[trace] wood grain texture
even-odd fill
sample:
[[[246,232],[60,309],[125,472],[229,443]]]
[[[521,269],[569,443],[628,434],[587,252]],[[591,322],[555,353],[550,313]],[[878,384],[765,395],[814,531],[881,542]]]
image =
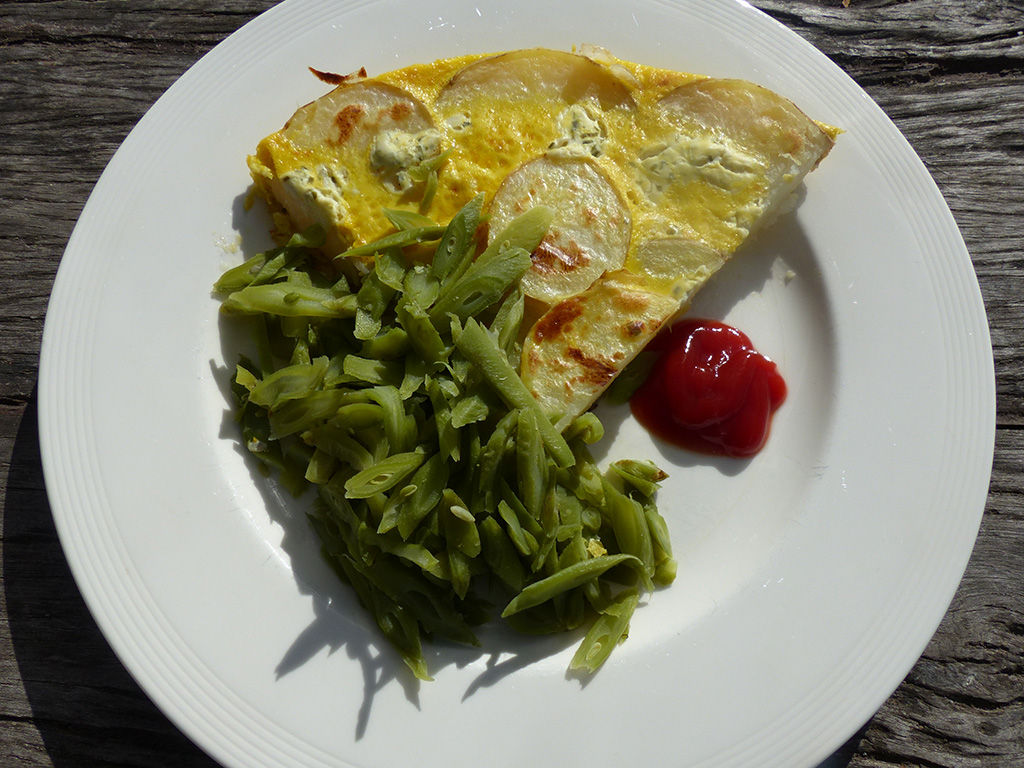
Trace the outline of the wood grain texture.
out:
[[[149,106],[196,58],[273,2],[251,0],[5,1],[0,9],[0,382],[0,765],[70,768],[113,765],[128,768],[214,766],[148,700],[110,651],[78,592],[58,543],[43,487],[35,417],[35,383],[46,302],[64,245],[92,187],[116,148]],[[996,450],[989,499],[974,553],[949,612],[908,678],[828,768],[1024,768],[1024,360],[1024,6],[1016,2],[937,0],[755,0],[754,4],[802,35],[850,74],[895,121],[929,168],[954,213],[973,260],[991,326],[998,398]]]

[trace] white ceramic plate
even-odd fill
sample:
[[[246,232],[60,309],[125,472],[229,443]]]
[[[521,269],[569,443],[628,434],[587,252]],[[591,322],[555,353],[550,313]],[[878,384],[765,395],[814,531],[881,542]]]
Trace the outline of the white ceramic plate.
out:
[[[295,0],[282,4],[233,35],[182,77],[140,122],[103,173],[71,239],[56,281],[45,330],[40,377],[40,428],[49,497],[71,568],[100,627],[142,687],[186,734],[227,766],[387,766],[650,765],[802,768],[821,761],[867,720],[913,665],[949,604],[972,547],[985,500],[993,447],[995,388],[986,319],[970,260],[946,205],[917,157],[881,111],[849,78],[801,39],[745,4],[729,1],[439,2]],[[541,45],[564,49],[588,41],[650,65],[751,79],[789,96],[813,116],[846,129],[833,153],[809,179],[803,205],[720,274],[693,310],[740,326],[781,366],[791,388],[766,451],[746,463],[712,462],[664,449],[620,412],[607,413],[609,454],[653,457],[673,470],[662,499],[681,563],[678,580],[639,609],[628,641],[586,686],[565,676],[571,641],[521,639],[497,630],[485,632],[481,650],[440,646],[427,650],[436,682],[417,686],[319,560],[302,516],[306,502],[285,499],[255,473],[236,445],[224,388],[234,342],[221,326],[209,288],[223,268],[240,260],[222,247],[239,236],[247,254],[266,246],[265,221],[241,206],[248,182],[244,156],[300,105],[326,90],[305,68],[378,71],[455,54]]]

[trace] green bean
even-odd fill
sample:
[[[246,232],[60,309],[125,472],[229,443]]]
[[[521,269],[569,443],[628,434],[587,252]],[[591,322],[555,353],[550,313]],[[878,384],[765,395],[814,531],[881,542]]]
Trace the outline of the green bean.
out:
[[[531,571],[552,574],[557,570],[557,558],[556,541],[558,522],[558,512],[555,502],[555,489],[553,484],[549,484],[540,512],[540,536],[538,540],[538,550],[531,564]]]
[[[383,415],[382,423],[390,452],[404,452],[412,449],[416,441],[417,432],[415,418],[406,413],[404,403],[399,390],[393,386],[378,386],[367,391],[371,399],[381,406]]]
[[[452,424],[452,418],[451,409],[440,384],[436,378],[428,377],[425,383],[425,387],[432,406],[438,437],[438,449],[441,456],[454,462],[458,462],[461,456],[458,431]]]
[[[277,439],[308,429],[318,422],[331,418],[344,403],[344,392],[340,390],[319,390],[304,397],[288,401],[275,411],[270,413],[269,420],[271,437]]]
[[[563,433],[566,440],[570,442],[577,438],[588,444],[593,444],[599,441],[604,435],[604,428],[597,416],[591,411],[587,411],[576,418],[566,428]]]
[[[425,457],[422,452],[413,451],[405,453],[394,454],[355,474],[344,483],[347,498],[366,498],[373,494],[389,490],[401,482],[423,462]]]
[[[555,213],[551,208],[544,206],[535,206],[514,219],[493,239],[489,248],[501,249],[503,247],[510,247],[522,249],[531,254],[540,244],[550,228]]]
[[[404,374],[401,382],[398,387],[399,396],[402,401],[408,400],[418,393],[423,386],[427,375],[433,367],[418,357],[411,356],[406,358]]]
[[[518,517],[510,505],[506,501],[502,500],[498,502],[498,514],[506,525],[506,531],[510,540],[523,557],[531,557],[536,554],[538,547],[536,539],[523,529]]]
[[[498,493],[502,499],[515,514],[520,524],[526,532],[530,534],[536,542],[536,537],[542,536],[543,532],[539,519],[533,517],[526,508],[504,478],[499,478],[498,485]]]
[[[521,325],[525,315],[525,295],[521,283],[516,282],[501,304],[490,326],[491,332],[495,334],[499,346],[511,360],[518,355],[518,339]]]
[[[379,281],[393,291],[402,291],[407,270],[401,248],[391,247],[378,254],[375,259],[374,268],[374,274]]]
[[[372,242],[350,248],[334,257],[335,260],[349,259],[357,257],[370,256],[394,247],[404,247],[418,243],[436,240],[444,234],[445,227],[431,225],[427,226],[413,227],[390,234]]]
[[[510,590],[517,593],[522,590],[526,578],[525,571],[514,546],[498,522],[492,517],[484,517],[479,526],[483,556],[494,576]]]
[[[501,462],[505,456],[512,437],[512,433],[518,420],[519,410],[511,410],[502,417],[495,425],[488,439],[481,448],[477,482],[476,495],[481,512],[494,509],[494,499],[496,494],[495,481],[498,476],[498,470]]]
[[[376,272],[371,272],[364,279],[359,291],[356,295],[357,308],[355,316],[354,335],[359,340],[373,339],[382,328],[381,319],[396,290],[381,281]]]
[[[636,589],[627,589],[620,592],[592,625],[579,646],[570,663],[570,670],[579,671],[592,674],[605,662],[618,643],[623,639],[627,633],[630,620],[639,601],[639,595]]]
[[[490,415],[490,410],[486,401],[478,393],[466,393],[453,404],[451,408],[453,427],[460,428],[469,424],[485,420]]]
[[[541,410],[539,405],[513,369],[494,339],[486,329],[470,317],[456,344],[460,351],[480,372],[509,407],[532,411],[535,415],[545,446],[559,467],[569,467],[576,461],[569,446]]]
[[[436,249],[431,266],[431,272],[438,281],[443,281],[462,264],[472,258],[475,245],[475,238],[484,198],[484,194],[479,194],[472,201],[457,212],[445,229]]]
[[[228,294],[238,291],[251,284],[260,270],[273,256],[272,252],[258,254],[248,259],[241,264],[226,271],[214,284],[214,292],[222,294]]]
[[[347,355],[343,360],[343,370],[344,374],[359,382],[372,385],[389,385],[397,388],[401,383],[404,376],[404,366],[401,361],[393,360],[389,361],[364,358],[354,355]]]
[[[407,355],[410,345],[407,331],[397,326],[384,329],[371,339],[364,340],[359,353],[361,357],[371,358],[381,360],[392,360],[403,358]]]
[[[520,248],[509,246],[486,251],[471,264],[460,277],[442,285],[438,298],[428,314],[435,324],[440,324],[448,314],[461,319],[472,316],[500,299],[506,292],[532,265],[529,252]]]
[[[531,265],[530,254],[540,243],[549,228],[554,215],[552,209],[538,205],[517,217],[503,230],[481,254],[458,275],[443,283],[439,297],[431,310],[431,318],[436,322],[449,313],[461,318],[469,317],[499,300]]]
[[[647,521],[641,504],[620,492],[610,481],[605,480],[605,494],[607,502],[604,510],[621,552],[633,554],[643,563],[645,572],[652,577],[654,572],[654,559],[653,546]]]
[[[323,449],[316,448],[313,453],[308,463],[304,476],[307,481],[317,484],[327,483],[333,474],[337,464],[336,459]]]
[[[417,304],[406,301],[399,301],[396,307],[396,316],[408,335],[410,345],[423,360],[433,363],[442,363],[447,359],[449,351],[435,326],[424,309]]]
[[[439,579],[447,579],[448,575],[442,566],[441,561],[426,548],[418,544],[403,541],[380,535],[373,531],[364,523],[358,528],[358,534],[365,544],[370,544],[377,547],[381,550],[416,565],[423,571]]]
[[[358,471],[369,467],[376,461],[370,451],[358,441],[345,429],[334,424],[326,424],[303,433],[303,439],[317,449],[325,452]]]
[[[379,405],[371,403],[351,403],[340,406],[337,410],[334,417],[338,424],[343,424],[347,429],[356,430],[383,423],[384,419],[384,409]]]
[[[221,304],[222,312],[243,314],[256,313],[287,317],[310,317],[321,318],[354,317],[357,306],[356,297],[351,295],[336,297],[328,288],[305,287],[285,282],[278,282],[269,284],[249,286],[230,294]]]
[[[574,589],[619,565],[627,564],[642,569],[644,564],[633,555],[622,553],[595,557],[575,564],[554,574],[527,586],[506,605],[501,615],[506,617],[541,604],[569,590]]]
[[[440,288],[440,282],[426,265],[415,265],[406,273],[403,285],[403,300],[425,309],[432,305],[438,296]]]
[[[519,409],[516,427],[516,473],[520,498],[531,515],[540,520],[542,509],[549,484],[546,456],[543,449],[543,443],[537,417],[533,410]]]
[[[470,558],[476,557],[481,552],[481,541],[475,520],[466,503],[452,489],[445,489],[442,494],[442,528],[446,542]]]
[[[413,475],[409,483],[415,488],[411,495],[398,509],[395,524],[399,533],[403,539],[408,539],[416,528],[434,509],[441,501],[443,492],[448,481],[449,473],[448,465],[440,454],[433,454]]]
[[[242,264],[226,271],[214,285],[215,292],[222,294],[232,293],[252,284],[259,284],[269,282],[277,275],[281,268],[294,266],[306,258],[311,250],[322,246],[325,238],[324,229],[317,224],[302,232],[293,234],[286,245],[259,254],[247,260]]]
[[[655,569],[653,576],[655,583],[661,586],[667,586],[675,580],[677,565],[672,556],[672,549],[668,530],[666,522],[653,503],[648,503],[643,505],[644,514],[652,540]]]
[[[642,462],[634,460],[618,460],[611,465],[612,471],[617,475],[628,485],[635,489],[646,499],[652,499],[656,495],[660,482],[666,478],[667,474],[650,461]]]
[[[397,230],[407,230],[419,227],[432,227],[436,226],[435,222],[429,218],[417,212],[395,209],[384,208],[382,211],[386,217]]]
[[[422,635],[476,644],[471,624],[484,620],[487,589],[505,590],[504,619],[515,629],[528,632],[564,631],[594,621],[573,663],[578,671],[597,669],[624,634],[641,590],[670,583],[676,573],[666,526],[653,501],[663,473],[649,462],[619,461],[602,475],[587,446],[603,437],[601,421],[591,412],[576,418],[561,435],[517,374],[526,299],[519,279],[549,227],[552,211],[535,208],[482,246],[482,195],[441,228],[419,213],[384,211],[398,231],[341,255],[360,259],[363,269],[347,268],[348,279],[315,274],[311,247],[301,237],[228,271],[218,283],[225,312],[249,316],[257,334],[260,366],[240,359],[232,383],[242,435],[249,450],[295,493],[312,483],[320,492],[309,518],[331,567],[352,589],[416,677],[430,679],[421,644]],[[424,205],[437,167],[423,165]],[[424,260],[424,243],[437,240],[433,261]]]

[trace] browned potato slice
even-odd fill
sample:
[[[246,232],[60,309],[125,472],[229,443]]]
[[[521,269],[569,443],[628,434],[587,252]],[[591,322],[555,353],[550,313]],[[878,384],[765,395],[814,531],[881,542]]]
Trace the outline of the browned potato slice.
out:
[[[562,429],[594,403],[612,381],[652,339],[657,332],[686,306],[700,287],[726,262],[724,256],[702,244],[682,237],[668,237],[642,242],[628,262],[631,269],[607,272],[587,290],[556,305],[536,321],[525,340],[521,362],[521,371],[524,381],[549,415],[559,416],[558,427]]]
[[[671,295],[665,295],[655,280],[624,270],[606,273],[585,292],[556,304],[535,323],[524,342],[521,363],[521,375],[527,387],[550,416],[559,416],[556,426],[560,431],[591,405],[628,363],[654,336],[662,326],[679,309],[679,301]]]
[[[581,292],[591,285],[603,272],[620,268],[625,260],[630,240],[631,218],[628,209],[606,174],[591,159],[561,159],[545,156],[528,162],[507,177],[492,200],[490,230],[493,237],[518,215],[536,205],[545,205],[555,210],[555,218],[547,235],[532,255],[533,265],[523,278],[523,286],[527,296],[551,304]]]
[[[254,176],[286,211],[297,229],[321,223],[329,233],[326,250],[333,254],[345,250],[356,238],[366,240],[381,234],[389,228],[381,210],[415,197],[416,186],[407,169],[442,152],[441,137],[425,104],[400,88],[370,80],[343,84],[325,96],[299,109],[281,131],[262,140],[249,164]],[[359,232],[352,232],[352,222],[359,222]]]

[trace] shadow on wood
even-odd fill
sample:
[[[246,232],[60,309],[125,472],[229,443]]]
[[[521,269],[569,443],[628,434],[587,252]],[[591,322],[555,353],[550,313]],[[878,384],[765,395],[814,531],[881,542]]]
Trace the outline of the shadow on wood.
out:
[[[127,672],[101,634],[77,588],[60,545],[44,491],[37,425],[36,396],[34,392],[22,416],[12,451],[3,515],[3,580],[14,655],[34,720],[52,764],[58,768],[119,765],[141,768],[213,768],[216,764],[181,734],[149,700]],[[16,762],[28,755],[8,755]]]

